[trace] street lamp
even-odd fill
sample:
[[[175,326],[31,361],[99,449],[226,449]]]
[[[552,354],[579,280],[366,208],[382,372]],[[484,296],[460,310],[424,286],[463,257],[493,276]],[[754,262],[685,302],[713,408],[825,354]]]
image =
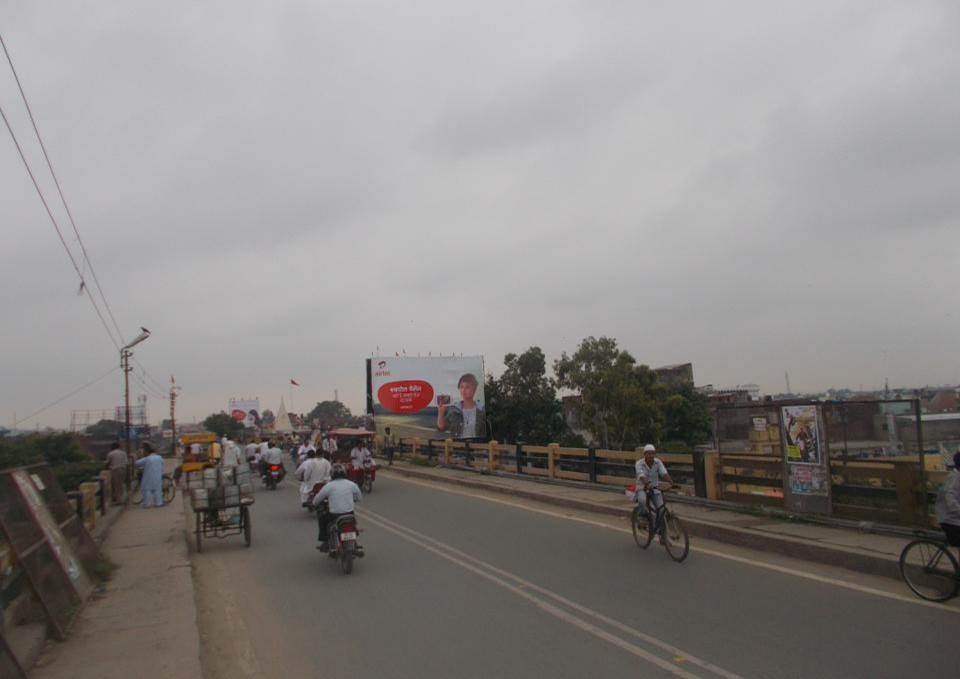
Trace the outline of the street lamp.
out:
[[[141,333],[121,349],[121,365],[124,375],[124,395],[125,417],[125,445],[128,461],[131,454],[131,438],[130,434],[131,424],[130,420],[129,387],[129,373],[131,369],[129,366],[129,358],[132,354],[131,349],[138,344],[146,340],[151,334],[148,329],[141,327]]]

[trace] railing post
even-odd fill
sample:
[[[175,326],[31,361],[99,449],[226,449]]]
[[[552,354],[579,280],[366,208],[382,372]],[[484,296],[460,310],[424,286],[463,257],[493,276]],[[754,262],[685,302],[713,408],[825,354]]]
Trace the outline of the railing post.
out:
[[[452,440],[448,438],[444,440],[444,464],[449,466],[450,462],[451,452]]]
[[[523,473],[523,453],[522,444],[518,442],[515,448],[515,456],[516,472],[518,475]]]
[[[587,450],[588,462],[588,469],[589,479],[591,483],[597,483],[598,471],[596,452],[595,447],[591,446]]]
[[[705,455],[703,450],[694,450],[692,454],[693,470],[694,483],[695,493],[697,497],[706,498],[707,494],[706,469],[705,464]]]
[[[559,445],[555,443],[548,444],[548,474],[550,478],[556,478],[556,465],[558,456],[558,451]]]
[[[925,518],[928,512],[927,486],[926,479],[925,458],[922,419],[922,412],[920,399],[914,399],[914,412],[916,423],[916,436],[919,458],[919,481],[923,496],[922,509],[922,518]]]
[[[921,491],[920,476],[915,469],[916,465],[912,462],[900,461],[893,461],[896,488],[898,511],[902,522],[912,525],[922,524],[925,515],[926,493]],[[922,496],[923,502],[919,501]]]
[[[716,500],[721,498],[718,489],[718,481],[717,472],[719,461],[719,454],[716,450],[704,454],[704,467],[706,498]]]
[[[419,449],[420,441],[419,437],[414,437],[412,444],[412,456],[416,457],[419,453]]]
[[[488,442],[488,469],[492,472],[496,470],[498,465],[498,458],[499,448],[496,440],[492,440]]]

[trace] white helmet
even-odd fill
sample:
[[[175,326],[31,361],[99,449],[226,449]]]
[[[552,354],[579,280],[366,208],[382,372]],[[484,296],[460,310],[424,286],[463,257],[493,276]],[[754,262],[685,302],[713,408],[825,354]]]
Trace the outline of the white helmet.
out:
[[[646,444],[643,449],[644,454],[645,453],[650,452],[656,452],[656,449],[654,445],[650,444]]]

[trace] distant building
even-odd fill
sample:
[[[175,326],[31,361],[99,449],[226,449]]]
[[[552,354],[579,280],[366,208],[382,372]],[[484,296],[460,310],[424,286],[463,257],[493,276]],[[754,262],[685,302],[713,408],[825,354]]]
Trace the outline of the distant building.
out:
[[[931,414],[952,413],[960,412],[960,400],[957,389],[945,389],[939,391],[924,403],[924,411]]]
[[[698,388],[700,392],[707,396],[709,402],[711,406],[747,403],[760,400],[760,390],[758,385],[751,383],[728,388],[716,388],[712,385],[708,385]]]
[[[653,371],[657,376],[660,382],[664,383],[672,387],[678,387],[686,384],[693,385],[694,383],[693,368],[692,363],[675,364],[654,368]]]

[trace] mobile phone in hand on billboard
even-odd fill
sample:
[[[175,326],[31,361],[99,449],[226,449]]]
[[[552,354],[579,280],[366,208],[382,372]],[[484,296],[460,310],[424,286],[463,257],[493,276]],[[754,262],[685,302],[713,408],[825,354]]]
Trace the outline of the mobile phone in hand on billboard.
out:
[[[451,398],[449,394],[437,394],[437,406],[449,405],[451,401]]]

